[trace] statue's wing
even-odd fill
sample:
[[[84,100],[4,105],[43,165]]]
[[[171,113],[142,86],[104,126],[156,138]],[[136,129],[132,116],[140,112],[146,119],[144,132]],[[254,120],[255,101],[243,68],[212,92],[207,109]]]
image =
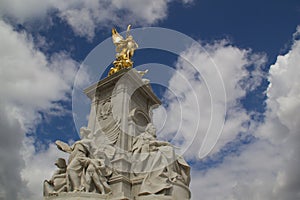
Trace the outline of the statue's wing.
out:
[[[131,25],[128,25],[126,33],[126,37],[127,39],[130,34]]]
[[[67,144],[59,140],[58,140],[54,143],[58,146],[56,147],[62,151],[69,153],[73,152],[72,151],[71,147]]]
[[[115,28],[113,28],[112,31],[112,38],[113,42],[116,46],[119,45],[123,40],[124,42],[124,38],[117,32]]]

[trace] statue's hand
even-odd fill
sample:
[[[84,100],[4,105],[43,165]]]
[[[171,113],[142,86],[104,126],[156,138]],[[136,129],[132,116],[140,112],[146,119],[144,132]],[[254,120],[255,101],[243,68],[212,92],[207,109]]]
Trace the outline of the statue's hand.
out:
[[[65,152],[69,153],[73,152],[72,151],[71,147],[67,144],[59,140],[58,139],[55,143],[58,149]]]
[[[167,142],[161,141],[154,140],[156,141],[151,141],[150,145],[159,146],[171,146],[171,144]]]
[[[157,151],[159,149],[155,146],[154,146],[149,150],[153,151]]]

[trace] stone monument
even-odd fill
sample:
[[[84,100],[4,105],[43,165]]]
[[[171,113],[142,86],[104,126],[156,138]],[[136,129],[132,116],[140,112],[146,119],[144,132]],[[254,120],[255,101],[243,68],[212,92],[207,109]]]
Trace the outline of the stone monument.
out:
[[[174,148],[169,142],[156,140],[156,130],[152,122],[152,110],[162,103],[153,92],[148,80],[142,78],[145,72],[134,70],[132,58],[134,51],[138,46],[130,34],[130,26],[128,26],[125,40],[114,28],[112,32],[113,41],[116,46],[116,59],[106,78],[89,87],[84,91],[91,101],[91,108],[87,127],[81,127],[80,132],[81,139],[70,146],[62,141],[55,141],[59,150],[69,153],[69,157],[67,163],[63,158],[59,158],[55,164],[58,168],[54,173],[51,179],[44,181],[44,200],[83,200],[87,199],[141,200],[155,199],[162,200],[189,200],[191,195],[189,190],[190,176],[190,167],[181,156],[176,155]]]

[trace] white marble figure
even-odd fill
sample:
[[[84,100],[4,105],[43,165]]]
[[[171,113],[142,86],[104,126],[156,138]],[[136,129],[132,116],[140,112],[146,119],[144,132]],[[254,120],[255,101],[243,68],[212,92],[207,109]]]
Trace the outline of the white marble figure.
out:
[[[146,128],[145,132],[136,137],[133,141],[132,156],[133,160],[132,164],[132,171],[136,174],[140,173],[144,173],[145,177],[142,183],[139,195],[161,194],[165,195],[169,193],[170,188],[172,188],[173,182],[180,180],[188,186],[189,182],[189,171],[190,169],[187,163],[180,157],[176,156],[173,146],[170,143],[156,140],[156,132],[155,128],[153,124],[149,123]]]
[[[111,192],[110,186],[107,183],[107,177],[111,174],[107,168],[104,157],[105,153],[100,156],[99,151],[97,154],[97,147],[94,141],[94,136],[88,128],[82,127],[80,130],[81,140],[75,142],[71,147],[67,144],[60,141],[56,141],[56,144],[59,149],[70,154],[66,170],[67,192],[95,192],[99,193],[104,194]]]
[[[55,164],[58,168],[54,173],[51,179],[49,180],[45,180],[44,183],[44,196],[50,196],[50,195],[62,192],[66,192],[67,191],[66,178],[66,170],[67,166],[65,160],[62,158],[58,158],[58,159],[55,163]]]
[[[86,182],[86,191],[89,192],[97,192],[97,191],[101,194],[106,194],[111,193],[111,188],[107,183],[107,177],[111,176],[112,172],[111,168],[107,167],[106,163],[109,162],[107,157],[103,152],[96,153],[97,155],[95,159],[90,159],[89,162],[88,167],[87,167],[85,176]]]

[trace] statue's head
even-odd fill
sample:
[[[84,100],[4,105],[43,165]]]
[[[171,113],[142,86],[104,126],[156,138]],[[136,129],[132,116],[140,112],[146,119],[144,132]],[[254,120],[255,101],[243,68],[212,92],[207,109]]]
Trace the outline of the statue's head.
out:
[[[148,124],[145,129],[145,131],[149,133],[155,137],[156,137],[156,130],[155,126],[151,123],[148,123]]]
[[[66,159],[61,158],[57,158],[59,159],[55,162],[55,164],[57,167],[62,169],[67,167],[65,160]]]
[[[80,135],[82,139],[89,138],[91,131],[91,130],[86,127],[81,127],[80,130]]]

